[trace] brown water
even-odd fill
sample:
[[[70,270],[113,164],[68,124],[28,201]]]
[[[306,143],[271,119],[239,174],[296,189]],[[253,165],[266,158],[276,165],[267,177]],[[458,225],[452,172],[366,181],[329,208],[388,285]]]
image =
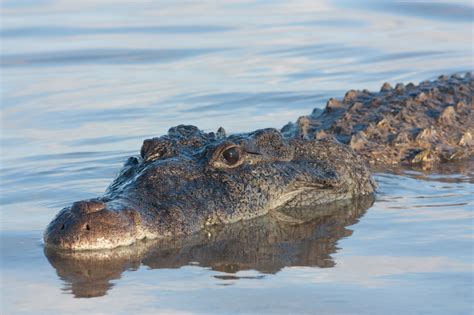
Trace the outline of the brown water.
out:
[[[247,223],[204,232],[192,238],[173,242],[145,242],[121,251],[105,252],[100,256],[60,256],[43,251],[41,232],[58,210],[74,201],[101,195],[128,156],[137,154],[143,139],[165,133],[169,127],[182,123],[194,124],[209,132],[223,125],[229,133],[280,126],[325,104],[327,99],[352,88],[378,90],[383,82],[418,82],[442,74],[473,70],[472,5],[470,1],[419,2],[375,1],[259,1],[196,2],[102,1],[6,0],[2,2],[1,53],[1,169],[0,174],[1,314],[234,314],[239,313],[348,314],[473,314],[473,162],[449,166],[429,173],[418,170],[376,170],[379,191],[374,204],[368,200],[317,209],[320,214],[301,225],[287,225],[267,216]]]

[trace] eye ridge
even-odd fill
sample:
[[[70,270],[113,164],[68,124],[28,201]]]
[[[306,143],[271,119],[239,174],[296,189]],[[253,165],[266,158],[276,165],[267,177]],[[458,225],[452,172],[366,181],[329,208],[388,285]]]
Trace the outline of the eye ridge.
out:
[[[237,146],[232,146],[232,147],[225,149],[221,154],[222,157],[224,161],[227,165],[232,166],[236,164],[240,161],[241,155],[241,153]]]

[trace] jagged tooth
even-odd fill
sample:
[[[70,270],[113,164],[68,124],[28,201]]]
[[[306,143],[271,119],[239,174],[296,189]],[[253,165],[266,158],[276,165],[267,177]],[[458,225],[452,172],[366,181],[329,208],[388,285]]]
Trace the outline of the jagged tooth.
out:
[[[465,147],[469,147],[474,145],[473,137],[471,133],[468,131],[464,133],[459,141],[459,145]]]
[[[449,106],[445,108],[438,118],[438,122],[444,125],[451,125],[456,118],[456,114],[455,110],[453,106]]]
[[[456,74],[452,74],[451,77],[451,78],[456,79],[460,79],[463,77],[458,73],[454,73]]]
[[[389,84],[391,83],[386,82],[384,84],[383,82],[382,88],[381,86],[380,92],[385,92],[393,90],[393,87]]]
[[[348,103],[357,99],[359,94],[357,91],[353,90],[348,90],[350,91],[347,91],[344,97],[343,101],[344,103]]]

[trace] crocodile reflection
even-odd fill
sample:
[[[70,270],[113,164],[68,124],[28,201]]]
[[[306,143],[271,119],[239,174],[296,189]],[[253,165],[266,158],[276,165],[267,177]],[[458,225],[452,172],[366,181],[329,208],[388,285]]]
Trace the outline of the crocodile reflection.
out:
[[[262,273],[273,274],[288,266],[312,266],[324,268],[333,267],[336,263],[331,256],[337,249],[337,242],[342,238],[352,235],[353,231],[346,227],[356,223],[374,201],[373,195],[309,208],[285,209],[255,219],[222,226],[213,226],[190,237],[179,239],[144,240],[130,246],[117,248],[112,250],[90,251],[59,251],[45,247],[45,254],[59,276],[66,284],[65,291],[72,293],[76,297],[95,297],[105,295],[112,286],[111,280],[120,279],[123,272],[127,270],[137,270],[142,265],[155,269],[162,268],[178,268],[186,265],[193,264],[232,274],[242,270],[254,269]],[[233,280],[239,277],[230,276]],[[228,279],[224,276],[219,279]]]

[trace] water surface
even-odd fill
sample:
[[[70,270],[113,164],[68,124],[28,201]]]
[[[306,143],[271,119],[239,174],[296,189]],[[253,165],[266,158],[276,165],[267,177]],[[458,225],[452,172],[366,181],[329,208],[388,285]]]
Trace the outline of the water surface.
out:
[[[169,244],[168,251],[134,251],[109,262],[110,268],[90,259],[81,262],[55,259],[45,254],[41,241],[42,230],[58,210],[73,201],[101,195],[128,156],[137,154],[143,139],[164,134],[170,127],[181,123],[194,124],[209,132],[222,126],[231,133],[281,126],[324,105],[328,97],[341,97],[348,88],[378,90],[383,82],[417,82],[444,74],[473,70],[472,26],[473,8],[471,1],[410,2],[406,1],[232,1],[221,2],[105,1],[3,0],[1,22],[1,170],[0,221],[1,235],[1,312],[7,314],[52,314],[188,313],[429,314],[473,314],[473,177],[470,163],[430,173],[418,170],[376,170],[379,189],[374,205],[329,214],[303,225],[280,230],[270,223],[250,223],[242,232],[261,240],[262,246],[231,237],[241,230],[213,234],[184,244]],[[266,228],[274,238],[264,238],[260,233]]]

